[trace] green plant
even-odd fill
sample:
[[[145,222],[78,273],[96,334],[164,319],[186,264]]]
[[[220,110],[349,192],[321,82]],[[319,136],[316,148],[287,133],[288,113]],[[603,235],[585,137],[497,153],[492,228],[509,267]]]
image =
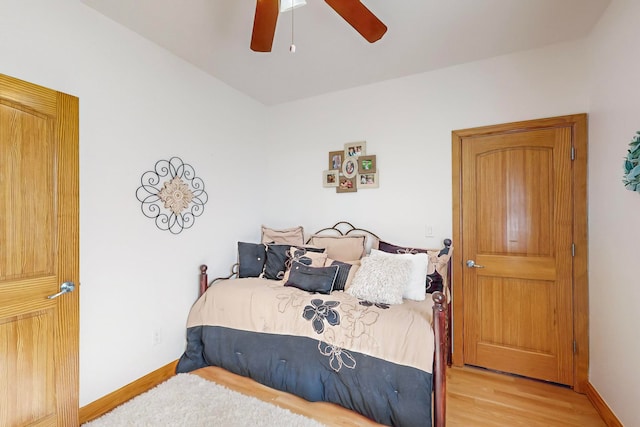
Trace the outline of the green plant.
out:
[[[624,172],[623,183],[628,190],[640,192],[640,131],[638,131],[630,143],[628,153],[624,162]]]

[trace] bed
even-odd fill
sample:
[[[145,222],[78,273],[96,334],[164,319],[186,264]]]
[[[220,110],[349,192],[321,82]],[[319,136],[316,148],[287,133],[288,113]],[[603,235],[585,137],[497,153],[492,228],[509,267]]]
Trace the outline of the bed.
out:
[[[206,266],[200,266],[200,297],[191,309],[187,323],[187,346],[177,365],[177,373],[188,372],[207,366],[218,366],[273,388],[295,394],[307,400],[332,402],[353,410],[381,424],[396,426],[443,426],[445,422],[445,373],[449,348],[447,314],[451,250],[451,241],[447,239],[442,248],[428,250],[397,246],[381,240],[377,235],[343,221],[300,240],[301,230],[273,230],[258,244],[238,244],[239,262],[232,270],[232,276],[209,281]],[[356,240],[363,243],[359,260],[346,260],[359,254],[344,250]],[[422,296],[414,284],[422,273]],[[262,267],[248,264],[246,259],[263,262]],[[429,265],[422,271],[425,257]]]

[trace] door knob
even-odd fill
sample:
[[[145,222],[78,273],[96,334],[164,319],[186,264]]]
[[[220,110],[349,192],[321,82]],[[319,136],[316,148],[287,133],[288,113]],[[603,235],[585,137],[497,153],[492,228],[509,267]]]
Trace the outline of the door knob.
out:
[[[471,260],[467,260],[466,263],[467,267],[472,268],[484,268],[484,266],[475,264],[475,261]]]
[[[50,295],[46,298],[50,299],[54,299],[66,293],[71,292],[75,289],[75,284],[72,282],[65,282],[61,284],[60,288],[60,292],[57,293],[53,295]]]

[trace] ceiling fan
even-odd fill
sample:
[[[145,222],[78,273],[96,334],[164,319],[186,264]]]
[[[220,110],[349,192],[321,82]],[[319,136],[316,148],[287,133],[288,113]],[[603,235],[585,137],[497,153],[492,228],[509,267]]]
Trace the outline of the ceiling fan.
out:
[[[379,20],[360,0],[326,0],[324,1],[368,41],[373,43],[381,38],[387,30],[386,25]],[[250,47],[252,51],[261,52],[271,52],[275,30],[279,12],[279,0],[256,0],[256,6],[253,29]]]

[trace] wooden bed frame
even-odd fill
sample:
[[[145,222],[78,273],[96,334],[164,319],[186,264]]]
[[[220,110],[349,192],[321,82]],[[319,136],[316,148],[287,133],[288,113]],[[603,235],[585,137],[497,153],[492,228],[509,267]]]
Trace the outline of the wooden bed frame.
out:
[[[437,427],[444,427],[446,423],[446,370],[450,360],[450,319],[448,315],[449,304],[444,293],[435,291],[432,295],[433,303],[434,352],[433,381],[433,408],[432,413],[433,419],[432,426]],[[207,272],[208,266],[200,265],[199,286],[201,296],[210,285],[219,280],[233,278],[237,273],[237,264],[233,264],[231,276],[215,278],[209,282]],[[344,235],[354,232],[368,234],[379,240],[375,234],[367,230],[357,228],[344,220],[331,227],[323,229],[317,233],[335,229],[339,234]],[[451,261],[448,262],[449,278],[447,285],[449,294],[451,285]],[[450,247],[452,243],[450,239],[444,239],[444,248]],[[350,228],[346,233],[339,227],[346,224]]]

